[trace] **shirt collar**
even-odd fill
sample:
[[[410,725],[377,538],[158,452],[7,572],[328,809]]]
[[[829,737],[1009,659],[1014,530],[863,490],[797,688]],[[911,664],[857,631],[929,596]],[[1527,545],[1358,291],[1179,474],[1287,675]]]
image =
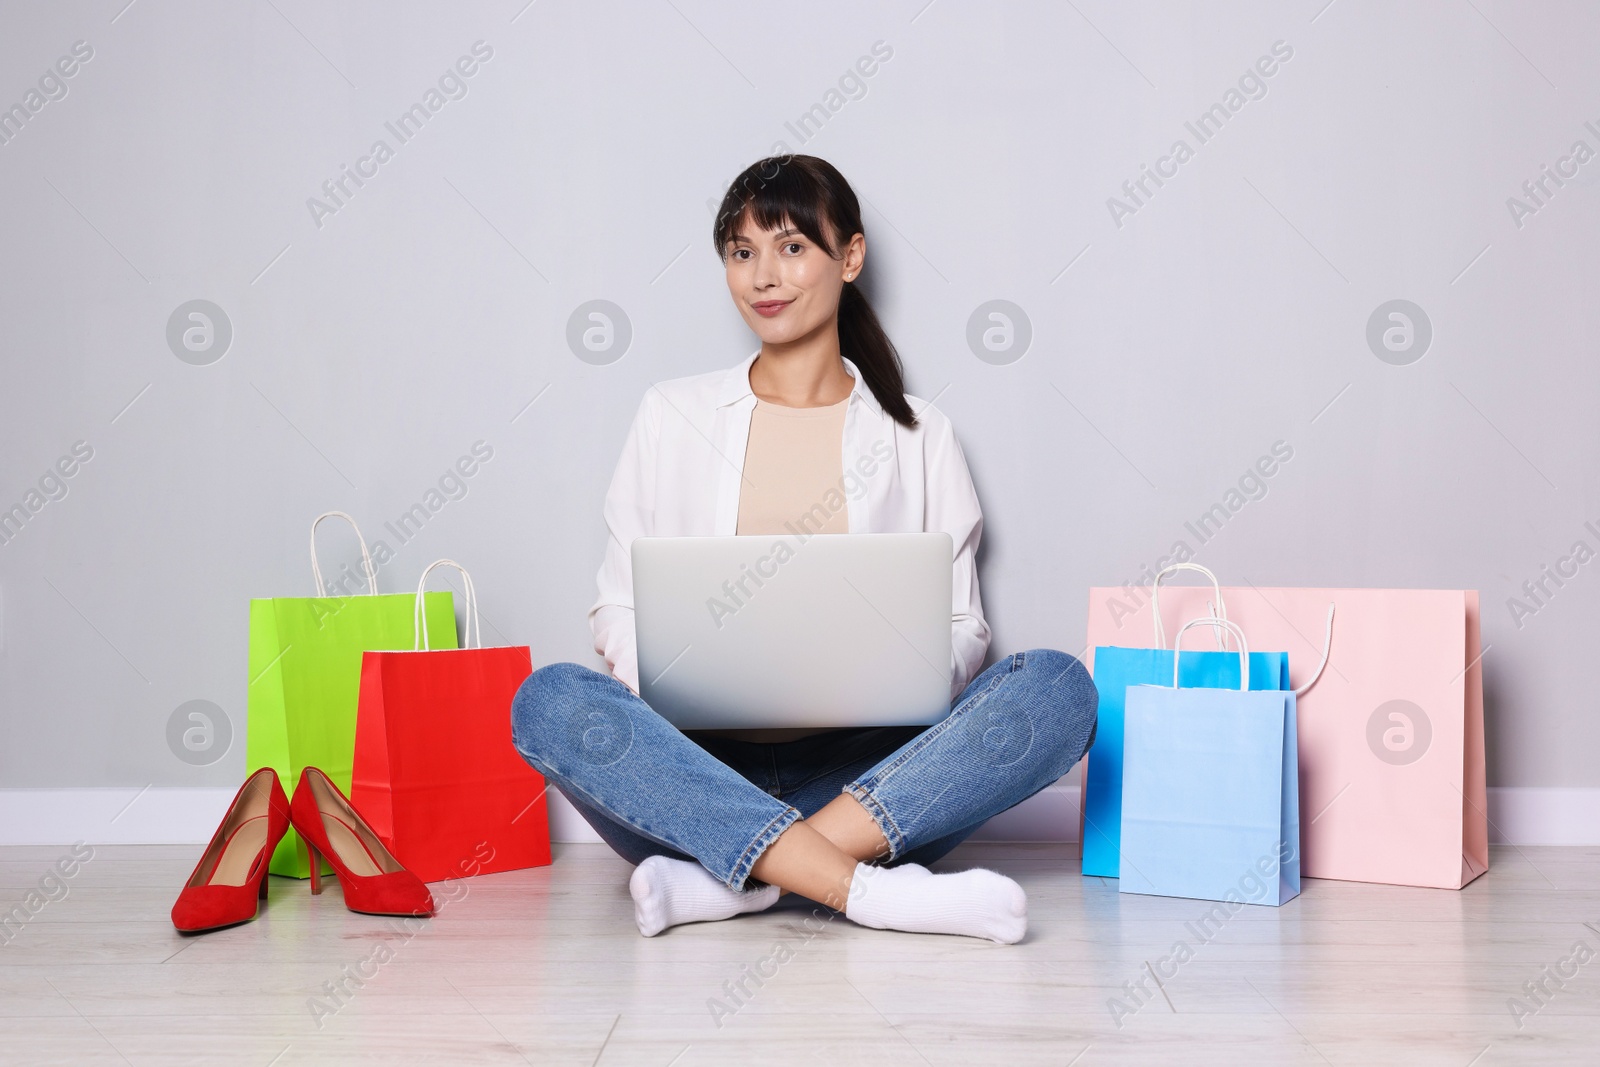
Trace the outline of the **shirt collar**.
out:
[[[759,349],[726,373],[718,395],[717,406],[723,407],[753,396],[748,379],[749,369],[759,354]],[[849,358],[841,356],[845,368],[854,380],[850,396],[858,397],[868,410],[880,414],[882,410],[856,365]]]

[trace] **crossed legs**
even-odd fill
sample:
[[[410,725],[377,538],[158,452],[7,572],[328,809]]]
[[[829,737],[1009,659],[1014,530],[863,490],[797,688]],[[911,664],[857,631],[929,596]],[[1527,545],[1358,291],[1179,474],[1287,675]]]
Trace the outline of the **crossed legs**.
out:
[[[864,925],[1019,940],[1025,928],[1025,896],[1014,882],[987,870],[937,876],[908,861],[921,850],[942,841],[956,842],[980,823],[1064,775],[1092,742],[1096,697],[1092,682],[1076,659],[1050,650],[1035,650],[1002,659],[972,682],[948,718],[906,742],[809,817],[741,777],[669,725],[626,687],[604,675],[567,663],[543,668],[524,683],[513,706],[513,731],[521,755],[562,789],[620,854],[641,864],[632,884],[640,930],[649,934],[679,922],[720,918],[768,907],[786,890],[820,901]],[[885,857],[902,865],[886,870],[868,864]],[[747,890],[749,878],[766,885]]]

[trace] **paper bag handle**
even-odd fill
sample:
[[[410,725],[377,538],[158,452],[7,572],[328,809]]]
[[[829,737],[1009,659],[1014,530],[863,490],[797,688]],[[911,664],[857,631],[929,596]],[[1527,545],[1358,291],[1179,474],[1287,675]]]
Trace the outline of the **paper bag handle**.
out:
[[[1215,617],[1197,617],[1185,623],[1174,637],[1174,661],[1173,688],[1178,688],[1180,647],[1183,633],[1193,626],[1200,625],[1210,625],[1225,628],[1236,636],[1239,647],[1241,680],[1239,688],[1241,692],[1249,690],[1249,650],[1242,630],[1236,623]]]
[[[1226,610],[1219,583],[1213,572],[1204,566],[1196,563],[1183,562],[1170,565],[1157,573],[1152,584],[1151,595],[1155,648],[1165,649],[1165,634],[1159,604],[1159,588],[1163,578],[1181,571],[1192,571],[1203,575],[1212,582],[1216,598],[1212,613],[1213,617],[1219,620],[1226,620]],[[1219,649],[1226,649],[1222,628],[1216,627],[1216,638]]]
[[[310,531],[310,555],[317,597],[327,596],[325,585],[316,554],[316,531],[319,524],[324,520],[331,517],[341,518],[350,524],[360,542],[363,567],[367,582],[369,595],[377,595],[375,572],[366,543],[354,519],[348,514],[341,511],[329,511],[320,515],[313,521]]]
[[[1331,653],[1331,640],[1335,611],[1335,604],[1330,601],[1326,618],[1324,645],[1321,660],[1318,667],[1310,679],[1301,686],[1294,690],[1296,697],[1302,696],[1316,684],[1328,664]]]
[[[479,620],[474,585],[468,572],[455,561],[448,559],[439,559],[430,564],[423,572],[419,581],[414,607],[414,644],[413,651],[430,650],[424,596],[424,588],[428,574],[434,569],[441,566],[453,567],[462,575],[467,601],[465,639],[462,648],[473,648],[473,637],[477,639],[477,647],[481,648],[481,624]]]

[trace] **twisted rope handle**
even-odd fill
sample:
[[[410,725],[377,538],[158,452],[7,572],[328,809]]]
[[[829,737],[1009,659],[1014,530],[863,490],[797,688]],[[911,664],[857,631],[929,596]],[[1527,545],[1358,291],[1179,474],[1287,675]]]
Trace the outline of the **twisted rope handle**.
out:
[[[430,650],[424,597],[426,580],[430,572],[441,565],[455,568],[463,577],[467,602],[464,649],[473,647],[473,637],[477,639],[476,647],[481,648],[481,624],[478,614],[475,590],[470,574],[455,561],[442,558],[431,563],[423,572],[419,581],[414,607],[414,642],[413,651]]]
[[[1237,624],[1225,619],[1220,619],[1213,617],[1198,617],[1185,623],[1180,629],[1174,639],[1174,661],[1173,688],[1178,688],[1179,670],[1179,660],[1181,656],[1181,642],[1183,633],[1194,625],[1209,625],[1223,627],[1236,636],[1239,647],[1241,681],[1239,686],[1241,693],[1249,689],[1249,651],[1243,631]]]
[[[1204,575],[1212,583],[1216,599],[1215,606],[1212,611],[1213,617],[1220,620],[1226,620],[1226,610],[1218,580],[1212,571],[1200,564],[1184,562],[1170,565],[1157,573],[1152,586],[1152,608],[1155,645],[1157,649],[1165,649],[1165,640],[1164,629],[1159,606],[1159,588],[1163,578],[1181,571],[1191,571]],[[1226,645],[1221,627],[1216,627],[1216,638],[1219,650],[1225,649]]]
[[[316,529],[322,521],[331,517],[341,518],[350,524],[360,542],[363,567],[367,581],[369,595],[377,595],[375,572],[367,545],[353,517],[341,511],[328,511],[318,516],[312,523],[310,533],[310,553],[317,597],[325,597],[327,594],[316,552]]]

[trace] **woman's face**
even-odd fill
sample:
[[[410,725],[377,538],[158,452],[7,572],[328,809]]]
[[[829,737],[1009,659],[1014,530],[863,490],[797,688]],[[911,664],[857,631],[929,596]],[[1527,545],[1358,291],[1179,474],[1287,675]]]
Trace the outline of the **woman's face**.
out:
[[[865,243],[863,234],[854,234],[844,248],[843,258],[836,259],[787,222],[769,230],[757,229],[748,211],[742,218],[725,251],[726,274],[731,296],[747,324],[767,345],[796,341],[836,322],[843,282],[858,277],[864,257]]]

